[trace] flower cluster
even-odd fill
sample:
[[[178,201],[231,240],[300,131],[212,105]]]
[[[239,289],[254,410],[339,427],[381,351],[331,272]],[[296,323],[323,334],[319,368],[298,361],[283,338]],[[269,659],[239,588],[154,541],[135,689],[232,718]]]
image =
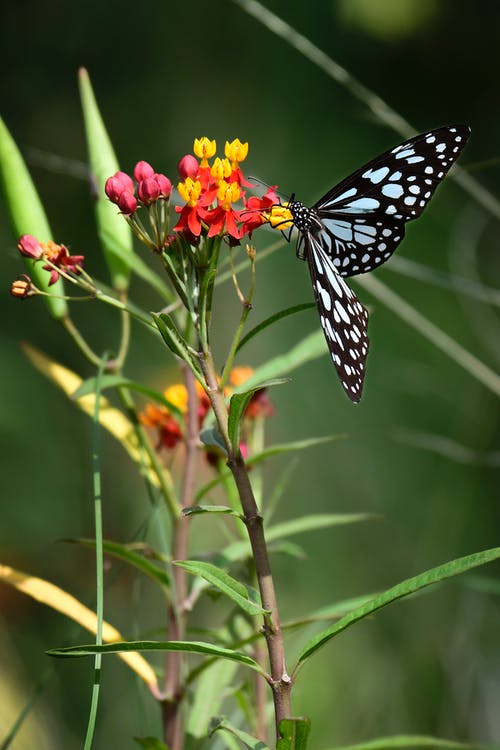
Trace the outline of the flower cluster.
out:
[[[176,414],[166,406],[148,403],[139,416],[141,423],[150,428],[157,430],[157,448],[173,449],[184,439],[183,428],[179,422]],[[270,417],[274,412],[274,408],[264,389],[259,389],[253,396],[245,412],[245,418],[251,420],[261,417]],[[186,416],[188,399],[186,387],[181,384],[175,384],[166,389],[164,393],[165,398],[177,411]],[[236,367],[231,371],[229,380],[232,387],[224,389],[225,396],[230,396],[233,389],[244,383],[254,373],[251,367]],[[198,420],[200,429],[210,408],[209,399],[200,384],[196,381],[196,389],[198,400]],[[241,452],[245,453],[245,447]]]
[[[50,272],[49,286],[55,284],[61,273],[71,273],[77,275],[81,273],[84,257],[83,255],[71,255],[68,249],[65,245],[59,245],[50,240],[46,243],[41,242],[31,235],[25,234],[20,237],[18,243],[18,249],[22,255],[35,261],[46,261],[42,268]]]
[[[139,161],[133,171],[135,181],[126,173],[119,171],[107,179],[105,186],[105,192],[110,201],[118,206],[123,214],[127,216],[134,214],[140,204],[147,207],[159,200],[168,200],[172,187],[170,180],[165,175],[155,172],[152,166],[147,161]]]
[[[174,231],[186,231],[198,238],[205,228],[209,237],[226,234],[233,241],[239,242],[245,234],[249,234],[266,220],[262,212],[278,201],[273,189],[262,199],[254,197],[247,200],[243,186],[252,187],[245,178],[240,165],[246,159],[248,152],[248,143],[243,143],[237,138],[230,142],[225,143],[224,158],[216,157],[216,141],[203,137],[194,141],[194,155],[186,154],[177,165],[181,181],[178,185],[178,191],[185,202],[184,206],[175,208],[180,216]],[[243,204],[243,208],[235,206],[240,200]],[[208,162],[214,157],[213,164]]]

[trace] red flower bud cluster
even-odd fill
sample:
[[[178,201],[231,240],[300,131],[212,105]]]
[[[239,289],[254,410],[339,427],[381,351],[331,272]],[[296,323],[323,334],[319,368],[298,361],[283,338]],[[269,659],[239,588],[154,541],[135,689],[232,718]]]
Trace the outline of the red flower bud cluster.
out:
[[[161,199],[168,200],[172,187],[170,180],[165,175],[155,172],[152,166],[147,161],[139,161],[134,168],[135,185],[133,179],[126,173],[119,171],[107,179],[105,186],[105,192],[110,201],[118,206],[121,212],[127,216],[134,214],[140,204],[148,206]]]

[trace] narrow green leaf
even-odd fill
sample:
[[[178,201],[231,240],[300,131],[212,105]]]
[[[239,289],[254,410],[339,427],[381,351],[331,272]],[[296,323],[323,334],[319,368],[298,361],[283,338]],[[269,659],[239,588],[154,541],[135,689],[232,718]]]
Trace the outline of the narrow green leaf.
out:
[[[205,669],[197,679],[193,703],[187,719],[187,732],[194,737],[201,739],[207,736],[210,721],[220,710],[227,693],[227,687],[234,676],[237,668],[237,663],[221,659],[214,662]]]
[[[237,393],[231,396],[230,403],[228,421],[228,431],[234,453],[239,453],[240,429],[240,423],[245,411],[251,400],[256,390],[248,390],[243,393]]]
[[[254,337],[263,330],[278,321],[294,314],[311,309],[316,307],[316,303],[313,302],[309,303],[302,303],[282,310],[272,315],[260,323],[248,332],[240,341],[236,350],[236,354]]]
[[[190,516],[209,513],[222,514],[230,514],[241,518],[240,514],[236,513],[232,508],[228,506],[216,505],[204,505],[202,506],[195,506],[185,507],[182,512],[182,516]]]
[[[245,386],[249,388],[260,382],[281,376],[287,374],[300,366],[325,354],[327,350],[323,334],[321,330],[317,330],[307,336],[285,354],[280,355],[270,360],[266,363],[255,369],[253,375],[245,382]]]
[[[220,730],[228,732],[236,737],[240,741],[243,746],[249,750],[271,750],[264,742],[233,726],[223,717],[217,717],[212,720],[210,727],[210,734]]]
[[[302,440],[294,441],[287,443],[273,445],[269,446],[261,452],[250,457],[246,462],[247,466],[252,466],[272,456],[278,455],[283,453],[294,452],[306,449],[331,442],[344,439],[348,436],[344,434],[338,434],[319,437],[314,437]]]
[[[490,562],[500,557],[500,547],[487,550],[456,559],[431,569],[414,577],[407,579],[372,599],[365,604],[349,613],[332,626],[316,636],[306,645],[299,656],[298,666],[332,638],[356,622],[399,599],[414,593],[425,587],[454,576],[473,568]]]
[[[190,365],[191,369],[195,370],[198,374],[200,381],[202,377],[197,365],[194,361],[186,346],[182,336],[178,330],[171,316],[166,313],[157,314],[153,312],[152,317],[160,332],[165,342],[172,352]]]
[[[132,237],[130,229],[123,216],[119,214],[117,207],[109,202],[104,192],[105,180],[120,168],[99,110],[87,71],[82,67],[79,72],[80,95],[84,117],[89,160],[96,187],[96,220],[105,258],[114,288],[124,292],[128,287],[130,275],[130,264],[126,263],[116,252],[116,244],[125,251],[132,253]]]
[[[269,380],[256,384],[249,388],[246,381],[231,397],[230,402],[228,422],[228,431],[234,451],[237,452],[239,448],[240,422],[244,415],[246,409],[256,391],[289,382],[289,380],[281,378]]]
[[[167,591],[170,587],[170,579],[166,572],[155,565],[149,560],[126,545],[107,540],[103,540],[103,549],[106,553],[115,557],[133,566],[145,574]],[[79,538],[74,539],[67,539],[63,541],[77,544],[91,548],[95,548],[95,541],[91,539]]]
[[[361,522],[378,518],[375,514],[361,513],[349,513],[347,514],[314,514],[293,519],[271,526],[266,529],[266,541],[272,541],[300,533],[342,525]]]
[[[172,413],[181,424],[184,422],[184,415],[181,410],[161,393],[153,389],[146,387],[141,384],[126,378],[120,375],[107,375],[102,377],[101,387],[101,391],[110,388],[124,388],[135,391],[164,406]],[[95,388],[96,382],[95,378],[89,378],[82,383],[79,387],[72,395],[72,399],[76,401],[82,397],[95,392]]]
[[[133,737],[134,740],[138,745],[146,750],[170,750],[163,742],[156,738],[152,737]]]
[[[208,643],[195,641],[124,641],[97,646],[93,644],[52,649],[45,651],[48,655],[59,658],[71,658],[82,657],[98,653],[118,653],[134,651],[166,651],[192,653],[220,657],[241,663],[265,675],[259,664],[243,653]]]
[[[24,234],[31,234],[42,242],[54,239],[43,206],[23,158],[15,142],[2,119],[0,117],[0,180],[10,218],[13,233],[16,238]],[[42,264],[34,262],[27,258],[23,258],[28,268],[28,272],[40,289],[49,293],[49,296],[43,298],[52,317],[56,319],[64,318],[67,314],[67,305],[65,300],[57,297],[64,295],[64,288],[61,280],[48,288],[49,274],[42,269]]]
[[[364,742],[332,748],[332,750],[393,750],[404,750],[404,748],[436,748],[444,750],[498,750],[500,745],[494,745],[477,743],[459,742],[442,738],[423,735],[398,735],[396,736],[382,737]]]
[[[265,534],[267,543],[270,544],[275,541],[284,537],[303,532],[334,526],[360,522],[377,518],[377,516],[370,514],[315,514],[313,515],[288,521],[266,528]],[[233,542],[222,551],[220,559],[221,563],[226,562],[226,563],[247,558],[251,553],[250,543],[246,540]],[[280,551],[278,546],[277,551]]]
[[[311,721],[307,718],[302,717],[298,718],[282,719],[279,724],[279,732],[281,736],[277,743],[276,750],[306,750],[311,726]]]
[[[227,596],[248,614],[253,616],[266,614],[267,610],[263,609],[262,606],[256,603],[249,598],[249,591],[246,586],[213,564],[200,561],[174,561],[173,564],[182,568],[193,575],[200,576]]]

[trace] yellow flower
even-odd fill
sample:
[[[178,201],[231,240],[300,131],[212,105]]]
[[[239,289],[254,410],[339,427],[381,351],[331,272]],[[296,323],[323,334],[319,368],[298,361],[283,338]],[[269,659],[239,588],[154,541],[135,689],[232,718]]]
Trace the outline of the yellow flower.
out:
[[[233,170],[237,169],[239,163],[246,159],[248,152],[248,142],[243,143],[237,138],[230,143],[226,140],[225,147],[225,155],[232,163]]]
[[[193,150],[195,155],[202,160],[199,167],[205,168],[208,167],[208,159],[213,157],[216,152],[216,140],[211,140],[204,136],[204,137],[194,140],[194,145]]]

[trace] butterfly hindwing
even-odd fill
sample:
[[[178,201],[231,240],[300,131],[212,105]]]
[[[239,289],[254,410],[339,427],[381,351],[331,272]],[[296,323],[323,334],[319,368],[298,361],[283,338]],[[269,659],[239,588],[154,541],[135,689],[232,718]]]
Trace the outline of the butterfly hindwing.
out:
[[[367,333],[368,313],[357,297],[337,271],[331,260],[313,235],[307,233],[304,237],[314,293],[322,327],[332,359],[345,391],[352,401],[357,402],[361,399],[365,372],[365,364],[369,346]]]
[[[386,261],[394,251],[403,238],[405,223],[420,216],[437,187],[461,152],[468,139],[470,131],[467,126],[457,125],[435,129],[410,139],[370,161],[332,189],[315,204],[312,209],[321,221],[324,229],[316,235],[324,250],[332,259],[339,273],[344,277],[372,270]]]

